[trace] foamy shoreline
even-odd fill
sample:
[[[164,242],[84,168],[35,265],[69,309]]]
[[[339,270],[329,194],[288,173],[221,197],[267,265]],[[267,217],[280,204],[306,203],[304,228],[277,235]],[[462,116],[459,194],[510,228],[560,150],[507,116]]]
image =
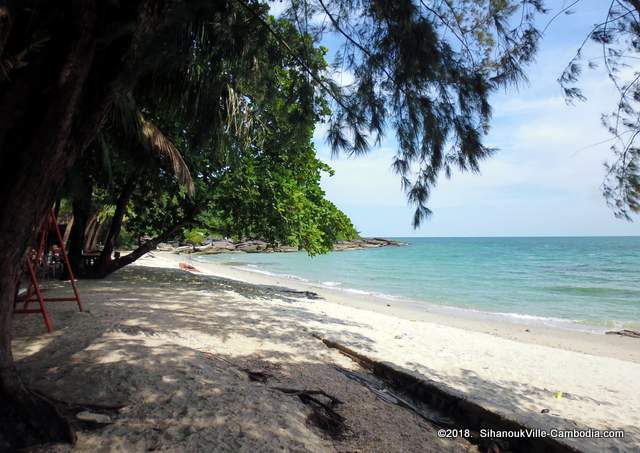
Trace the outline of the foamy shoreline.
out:
[[[283,286],[298,290],[315,292],[328,302],[397,317],[405,320],[426,322],[484,333],[521,342],[559,348],[571,351],[622,359],[640,363],[640,342],[636,339],[603,334],[605,329],[592,328],[568,322],[564,325],[547,325],[525,316],[519,319],[510,314],[506,316],[484,312],[413,302],[407,299],[385,296],[328,286],[282,275],[276,275],[260,270],[249,270],[238,267],[214,263],[184,255],[165,252],[153,252],[156,257],[177,266],[178,262],[189,262],[206,274],[254,284]]]
[[[624,325],[609,327],[597,326],[575,320],[514,313],[481,311],[481,310],[427,302],[400,296],[342,286],[340,282],[327,281],[323,282],[316,282],[294,275],[273,273],[250,264],[244,266],[212,263],[197,256],[193,261],[206,265],[211,264],[215,266],[228,267],[244,272],[255,273],[269,276],[279,280],[298,282],[303,282],[311,287],[327,289],[371,298],[374,303],[385,304],[389,301],[401,303],[403,307],[414,312],[414,314],[419,316],[421,312],[427,311],[432,313],[455,317],[460,316],[472,319],[480,319],[524,325],[528,327],[548,327],[597,334],[603,334],[611,330],[625,328]]]

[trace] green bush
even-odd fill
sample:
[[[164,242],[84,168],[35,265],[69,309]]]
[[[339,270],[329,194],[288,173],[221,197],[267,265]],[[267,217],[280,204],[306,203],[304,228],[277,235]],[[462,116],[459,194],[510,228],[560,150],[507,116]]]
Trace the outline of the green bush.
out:
[[[195,228],[188,230],[184,231],[183,235],[186,242],[187,242],[195,246],[201,244],[207,237],[207,231],[203,229]]]

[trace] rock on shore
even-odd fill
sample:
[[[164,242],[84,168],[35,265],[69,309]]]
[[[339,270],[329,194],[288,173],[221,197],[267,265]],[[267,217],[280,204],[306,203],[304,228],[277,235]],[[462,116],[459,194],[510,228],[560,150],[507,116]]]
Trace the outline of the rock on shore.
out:
[[[175,253],[193,253],[212,254],[237,252],[258,253],[281,252],[293,252],[298,251],[297,247],[283,245],[274,247],[265,241],[257,240],[252,240],[240,242],[235,242],[224,239],[217,239],[213,238],[198,246],[164,243],[159,244],[157,248],[161,251],[171,251]],[[334,247],[334,251],[342,251],[375,248],[390,246],[402,246],[407,244],[400,241],[382,238],[360,238],[355,240],[345,241],[338,241]]]
[[[359,249],[376,248],[388,246],[402,246],[407,245],[406,243],[399,241],[382,238],[362,238],[349,241],[339,241],[334,247],[334,251],[352,250]]]

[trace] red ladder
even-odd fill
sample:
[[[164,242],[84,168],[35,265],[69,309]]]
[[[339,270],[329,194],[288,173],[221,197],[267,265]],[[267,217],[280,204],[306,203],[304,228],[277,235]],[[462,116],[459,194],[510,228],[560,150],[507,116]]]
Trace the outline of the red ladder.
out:
[[[25,274],[29,282],[25,293],[20,294],[20,285],[17,285],[14,301],[14,314],[24,314],[41,313],[43,317],[46,328],[50,334],[53,330],[53,326],[45,306],[45,302],[76,301],[80,312],[83,311],[79,293],[75,283],[75,278],[67,255],[65,245],[52,208],[41,228],[38,247],[38,250],[32,249],[28,254],[26,261]],[[35,269],[37,264],[45,262],[47,253],[46,247],[48,232],[53,229],[54,230],[60,249],[63,262],[67,269],[74,295],[73,297],[43,297]],[[33,302],[38,302],[38,308],[29,308],[29,304]],[[21,308],[18,307],[19,302],[23,304]]]

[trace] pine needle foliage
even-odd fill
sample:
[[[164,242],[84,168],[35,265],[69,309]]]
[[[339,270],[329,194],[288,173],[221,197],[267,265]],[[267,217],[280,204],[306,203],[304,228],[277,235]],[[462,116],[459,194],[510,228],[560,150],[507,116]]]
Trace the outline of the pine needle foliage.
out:
[[[329,122],[327,140],[336,154],[364,155],[391,129],[396,135],[398,147],[393,164],[411,203],[416,206],[413,223],[416,228],[431,212],[426,204],[441,172],[450,177],[453,170],[479,172],[479,162],[491,155],[495,150],[484,145],[481,138],[488,132],[491,109],[488,98],[493,91],[525,80],[524,67],[534,56],[539,36],[534,22],[537,14],[545,12],[542,2],[535,0],[443,0],[293,0],[284,16],[319,39],[327,35],[341,44],[334,63],[334,70],[353,79],[349,84],[327,83],[321,88],[329,91],[334,101],[331,106],[333,114]]]
[[[588,100],[578,85],[585,67],[595,70],[602,68],[617,91],[614,109],[611,113],[602,115],[602,122],[612,137],[611,153],[613,157],[605,165],[605,176],[602,186],[602,192],[608,204],[616,217],[632,221],[631,215],[640,213],[640,146],[637,141],[640,131],[640,72],[634,62],[640,56],[640,0],[614,0],[607,3],[606,15],[600,23],[594,25],[561,75],[558,80],[562,88],[568,103]],[[590,43],[596,43],[599,50],[596,58],[588,58],[585,54],[585,46]],[[571,8],[562,13],[572,13]]]

